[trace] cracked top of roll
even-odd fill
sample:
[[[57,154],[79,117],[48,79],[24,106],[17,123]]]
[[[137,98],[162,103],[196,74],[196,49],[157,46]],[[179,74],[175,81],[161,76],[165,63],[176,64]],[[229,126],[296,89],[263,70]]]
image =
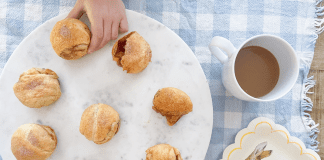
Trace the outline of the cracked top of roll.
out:
[[[133,31],[128,34],[117,41],[114,45],[112,51],[113,60],[117,62],[117,65],[121,67],[129,73],[138,73],[142,71],[148,66],[149,62],[151,62],[152,52],[150,46],[144,38],[135,31]]]
[[[78,59],[87,54],[88,49],[90,42],[91,34],[89,29],[87,25],[81,21],[77,19],[69,18],[67,18],[57,22],[53,28],[50,35],[50,40],[53,48],[57,55],[58,55],[62,58],[69,60],[73,60]]]
[[[104,104],[100,103],[98,104],[94,104],[90,106],[86,109],[85,110],[82,115],[79,129],[80,133],[85,136],[88,140],[92,141],[97,144],[102,144],[107,142],[111,140],[118,131],[119,129],[120,124],[120,120],[118,112],[114,110],[111,106]]]

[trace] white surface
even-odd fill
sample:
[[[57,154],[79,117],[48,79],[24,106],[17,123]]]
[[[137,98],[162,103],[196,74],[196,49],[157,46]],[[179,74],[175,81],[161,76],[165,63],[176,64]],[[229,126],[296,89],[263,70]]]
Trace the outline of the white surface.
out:
[[[219,36],[214,37],[209,45],[210,50],[212,54],[216,57],[224,64],[222,76],[222,81],[226,89],[233,95],[237,98],[248,101],[257,101],[261,102],[266,101],[272,101],[278,99],[282,97],[290,91],[297,80],[299,72],[299,65],[297,55],[294,50],[288,42],[277,36],[269,35],[264,34],[252,37],[244,42],[238,49],[235,49],[231,42],[224,38]],[[256,98],[249,95],[240,87],[236,79],[235,74],[235,62],[238,52],[243,48],[248,46],[259,46],[264,48],[270,51],[276,58],[279,64],[280,72],[279,79],[275,88],[271,92],[264,96],[259,98]],[[224,50],[227,54],[226,56],[220,49]]]
[[[223,160],[245,160],[254,150],[257,145],[261,143],[266,141],[268,143],[265,150],[272,150],[272,155],[263,160],[321,160],[318,154],[312,150],[307,149],[302,141],[295,137],[291,136],[287,130],[283,126],[276,124],[271,120],[263,117],[259,117],[250,122],[247,128],[243,129],[237,134],[235,139],[235,143],[230,145],[224,150],[223,155]]]
[[[6,160],[14,159],[10,149],[10,142],[11,136],[20,125],[27,123],[36,123],[50,126],[54,129],[58,139],[57,148],[49,159],[89,159],[93,160],[106,159],[117,160],[121,159],[132,160],[138,160],[145,159],[145,152],[149,147],[161,143],[167,143],[179,149],[183,158],[193,160],[203,160],[207,151],[211,136],[213,119],[213,110],[211,97],[207,81],[199,63],[190,49],[176,34],[158,22],[141,14],[131,11],[127,11],[129,26],[129,31],[137,31],[150,44],[152,51],[152,61],[144,71],[138,74],[128,74],[112,60],[111,49],[115,41],[112,41],[102,49],[78,60],[68,61],[57,56],[52,48],[49,38],[50,32],[57,21],[65,18],[66,14],[53,18],[36,29],[18,46],[5,67],[0,82],[0,155]],[[61,98],[52,105],[38,109],[28,108],[21,104],[14,94],[12,87],[18,81],[20,74],[33,67],[50,68],[58,74],[62,92]],[[121,120],[120,130],[112,140],[102,145],[98,145],[86,139],[79,131],[79,127],[81,116],[85,108],[96,103],[104,103],[110,105],[120,114]],[[193,112],[184,116],[172,127],[168,126],[164,117],[152,110],[152,101],[157,90],[166,87],[174,87],[182,90],[189,95],[193,103]],[[119,38],[125,35],[121,34]]]

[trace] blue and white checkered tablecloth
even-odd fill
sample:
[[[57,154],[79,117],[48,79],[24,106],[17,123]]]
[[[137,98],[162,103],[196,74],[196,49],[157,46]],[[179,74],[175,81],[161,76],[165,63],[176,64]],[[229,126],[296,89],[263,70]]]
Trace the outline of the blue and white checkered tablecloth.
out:
[[[316,14],[321,15],[321,8],[314,7],[318,1],[312,0],[123,0],[127,9],[133,10],[142,13],[159,21],[171,29],[186,42],[195,54],[203,69],[209,83],[213,102],[214,119],[212,135],[206,159],[211,160],[221,159],[223,150],[230,144],[234,143],[234,138],[238,131],[246,127],[251,120],[260,116],[267,117],[282,125],[288,129],[292,135],[301,139],[307,147],[316,150],[317,146],[316,135],[318,131],[315,124],[304,111],[311,109],[312,104],[305,96],[306,89],[312,86],[314,82],[306,77],[314,54],[314,46],[319,32],[314,26]],[[213,36],[222,36],[228,39],[237,47],[248,38],[262,33],[277,35],[288,41],[298,53],[301,61],[300,75],[296,84],[290,92],[282,98],[276,101],[262,103],[241,101],[227,93],[221,81],[222,64],[208,52],[208,45]],[[69,12],[74,5],[76,0],[0,0],[0,73],[11,55],[19,43],[35,28],[49,19],[65,12]]]

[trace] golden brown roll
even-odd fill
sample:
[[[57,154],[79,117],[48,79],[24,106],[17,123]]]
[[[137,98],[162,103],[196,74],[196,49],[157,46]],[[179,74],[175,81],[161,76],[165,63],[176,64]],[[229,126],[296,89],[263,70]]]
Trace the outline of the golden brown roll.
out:
[[[54,131],[51,127],[42,125],[34,124],[24,124],[17,129],[12,136],[11,141],[11,149],[13,154],[16,158],[18,160],[44,160],[51,156],[55,149],[57,144],[57,139]]]
[[[151,50],[149,45],[142,36],[141,36],[135,31],[134,31],[119,39],[114,45],[112,51],[113,60],[117,62],[117,65],[121,67],[129,73],[138,73],[144,70],[147,66],[151,60],[152,55]]]
[[[47,106],[53,103],[59,99],[61,95],[60,85],[59,83],[57,74],[53,71],[49,69],[33,68],[31,68],[20,75],[19,81],[14,85],[13,89],[16,96],[20,101],[23,104],[28,107],[33,108],[40,108],[44,106]]]
[[[157,91],[157,92],[154,97],[153,102],[153,110],[154,110],[164,116],[166,116],[167,121],[168,125],[173,126],[183,115],[187,114],[192,111],[193,105],[191,101],[189,96],[184,92],[176,88],[169,87],[167,88],[163,88]]]
[[[97,144],[102,144],[107,142],[112,139],[114,135],[118,132],[120,124],[120,120],[118,112],[114,110],[111,106],[104,104],[98,103],[100,104],[94,104],[87,108],[83,113],[81,118],[80,127],[79,129],[80,133],[84,135],[88,140],[92,141]]]
[[[146,150],[146,160],[183,160],[178,149],[168,144],[160,144],[153,146]]]
[[[57,22],[51,32],[50,36],[50,40],[53,48],[57,55],[67,60],[73,60],[78,59],[87,54],[88,49],[90,42],[91,34],[89,29],[88,26],[81,21],[77,19],[69,18],[67,18]]]

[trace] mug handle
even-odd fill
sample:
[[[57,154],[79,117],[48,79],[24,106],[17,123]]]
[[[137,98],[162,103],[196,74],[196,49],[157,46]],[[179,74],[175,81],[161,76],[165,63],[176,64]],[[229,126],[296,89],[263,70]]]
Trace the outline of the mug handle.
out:
[[[214,37],[209,45],[209,48],[211,52],[222,64],[226,63],[231,56],[235,53],[236,49],[233,45],[228,39],[219,36],[215,36],[217,37]],[[220,49],[224,50],[227,54],[226,56]]]

